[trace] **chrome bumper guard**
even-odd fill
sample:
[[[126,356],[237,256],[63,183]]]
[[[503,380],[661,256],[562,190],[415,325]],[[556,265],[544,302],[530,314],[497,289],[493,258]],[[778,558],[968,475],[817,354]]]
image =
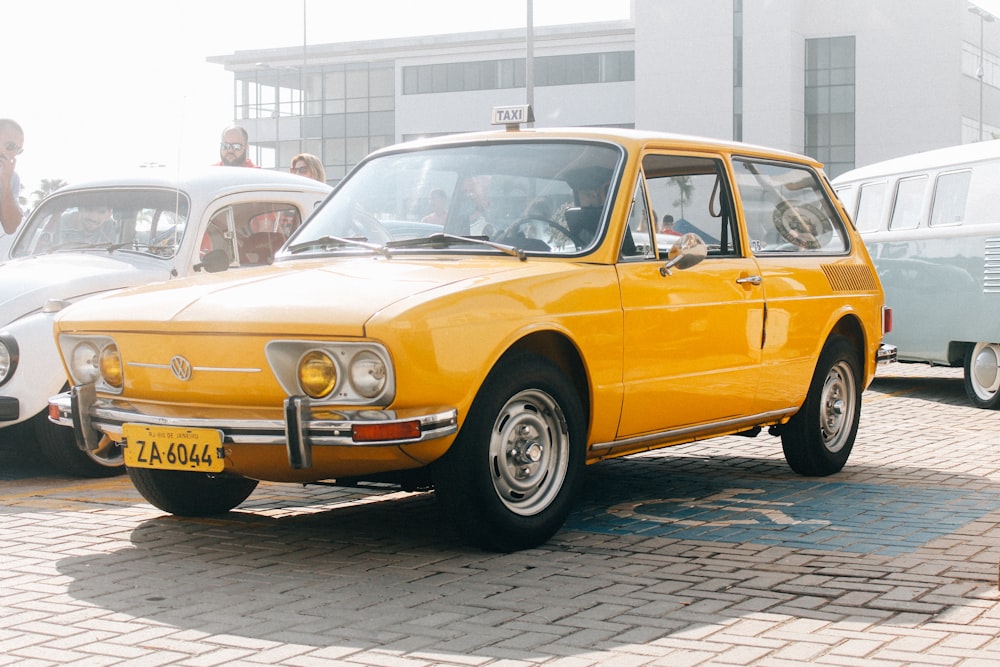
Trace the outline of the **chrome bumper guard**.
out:
[[[126,402],[97,398],[93,385],[83,385],[49,398],[49,419],[55,423],[73,427],[78,447],[85,450],[97,448],[102,433],[120,436],[123,424],[128,423],[179,428],[207,428],[222,431],[224,444],[284,445],[288,448],[289,464],[293,469],[310,468],[312,463],[312,446],[378,447],[407,445],[448,436],[457,431],[457,409],[443,408],[428,410],[395,410],[375,409],[335,410],[328,407],[311,405],[307,397],[295,396],[287,398],[284,405],[284,419],[197,419],[145,414]],[[415,424],[416,436],[381,440],[358,441],[355,437],[355,427],[404,425]]]
[[[897,362],[897,348],[893,345],[882,343],[877,353],[877,364],[882,365]]]

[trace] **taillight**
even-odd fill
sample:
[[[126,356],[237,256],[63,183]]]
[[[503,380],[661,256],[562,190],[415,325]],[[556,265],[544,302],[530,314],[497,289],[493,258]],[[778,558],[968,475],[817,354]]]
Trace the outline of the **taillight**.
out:
[[[888,307],[883,306],[882,313],[882,317],[883,335],[892,331],[892,309]]]

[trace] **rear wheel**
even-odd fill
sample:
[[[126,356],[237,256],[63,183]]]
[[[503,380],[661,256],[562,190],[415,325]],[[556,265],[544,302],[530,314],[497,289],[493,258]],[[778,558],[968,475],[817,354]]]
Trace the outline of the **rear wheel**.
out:
[[[797,473],[809,476],[826,476],[840,471],[846,463],[852,450],[860,419],[861,403],[861,368],[858,353],[847,339],[836,335],[828,341],[821,354],[805,401],[801,409],[781,430],[782,445],[787,464]]]
[[[222,514],[238,506],[251,494],[258,484],[257,480],[240,477],[191,472],[137,468],[130,468],[126,470],[135,487],[148,502],[159,509],[174,515],[192,517]]]
[[[119,475],[125,471],[122,447],[106,436],[102,437],[97,449],[84,451],[78,447],[75,440],[73,428],[52,423],[44,412],[33,418],[33,433],[41,454],[49,463],[63,472],[80,477],[97,478]]]
[[[967,395],[973,404],[977,407],[987,409],[1000,409],[1000,344],[992,343],[977,343],[968,349],[964,364],[964,382]]]
[[[557,366],[543,357],[532,354],[519,354],[499,363],[483,383],[460,433],[450,449],[434,467],[435,492],[466,539],[483,548],[501,551],[512,551],[536,546],[545,542],[562,526],[571,508],[584,467],[585,425],[581,404],[573,386]]]

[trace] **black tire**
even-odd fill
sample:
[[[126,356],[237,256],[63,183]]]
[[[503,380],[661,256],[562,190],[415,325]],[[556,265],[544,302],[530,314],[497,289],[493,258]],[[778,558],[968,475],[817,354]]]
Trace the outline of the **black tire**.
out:
[[[846,463],[852,450],[860,419],[861,403],[861,367],[858,353],[848,340],[839,336],[833,336],[828,341],[820,355],[806,399],[801,409],[781,430],[782,445],[786,461],[794,472],[808,476],[826,476],[840,471]]]
[[[240,477],[181,471],[128,468],[127,472],[134,486],[148,502],[159,509],[174,515],[189,517],[207,516],[225,513],[241,504],[256,488],[259,481]]]
[[[575,499],[585,464],[585,422],[582,405],[573,385],[556,365],[540,355],[521,353],[500,362],[486,378],[452,447],[433,467],[436,494],[466,540],[485,549],[506,552],[538,546],[548,540],[563,525]]]
[[[964,362],[964,383],[966,392],[970,400],[976,407],[986,409],[1000,409],[1000,344],[980,342],[970,346],[967,351]]]
[[[119,445],[106,436],[102,437],[99,447],[92,451],[84,451],[78,448],[75,440],[73,428],[52,423],[44,412],[32,418],[33,434],[43,458],[54,467],[63,472],[74,476],[90,478],[100,478],[120,475],[125,472],[123,451]]]

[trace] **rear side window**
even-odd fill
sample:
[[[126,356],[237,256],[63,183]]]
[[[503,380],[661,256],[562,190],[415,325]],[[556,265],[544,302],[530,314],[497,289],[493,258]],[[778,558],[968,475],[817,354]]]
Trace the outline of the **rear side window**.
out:
[[[839,254],[848,250],[847,237],[843,222],[826,193],[816,173],[805,167],[797,165],[736,159],[734,165],[740,197],[742,202],[752,249],[755,254],[778,253],[824,253]]]
[[[860,190],[855,222],[858,232],[876,231],[881,228],[882,215],[886,189],[886,182],[867,183],[861,186]]]
[[[901,230],[914,229],[919,226],[922,211],[924,196],[928,180],[926,176],[918,176],[899,180],[897,184],[889,226],[889,230]]]
[[[965,210],[971,176],[971,171],[965,171],[947,173],[939,175],[936,181],[930,221],[931,226],[945,226],[963,224],[965,217]]]

